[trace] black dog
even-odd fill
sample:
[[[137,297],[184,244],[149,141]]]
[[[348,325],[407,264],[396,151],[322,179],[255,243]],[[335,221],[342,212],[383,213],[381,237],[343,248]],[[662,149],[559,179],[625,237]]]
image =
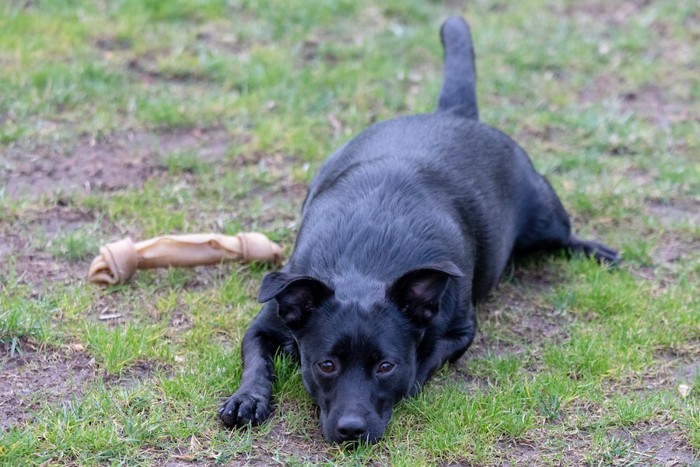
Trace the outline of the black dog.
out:
[[[280,349],[300,359],[304,385],[319,407],[323,433],[332,442],[363,440],[374,442],[382,436],[397,400],[416,393],[439,367],[462,356],[476,334],[475,304],[494,287],[511,256],[546,250],[566,249],[594,256],[600,261],[618,262],[617,252],[602,244],[580,239],[571,233],[569,218],[552,188],[535,170],[524,150],[505,134],[479,122],[476,100],[474,58],[469,28],[461,18],[452,17],[444,23],[440,32],[445,54],[445,76],[436,113],[403,117],[374,125],[338,150],[322,168],[313,182],[304,203],[302,224],[290,262],[279,272],[269,273],[262,282],[258,300],[265,304],[246,333],[242,344],[244,367],[240,388],[220,407],[219,414],[227,427],[261,423],[270,415],[274,354]]]

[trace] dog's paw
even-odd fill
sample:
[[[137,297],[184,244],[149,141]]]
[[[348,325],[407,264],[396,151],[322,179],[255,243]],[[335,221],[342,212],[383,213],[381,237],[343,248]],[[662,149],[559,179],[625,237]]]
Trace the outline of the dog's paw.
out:
[[[602,243],[590,240],[583,239],[575,235],[571,235],[569,247],[572,253],[578,253],[583,254],[587,257],[593,257],[600,263],[615,267],[621,263],[621,257],[618,251]]]
[[[219,408],[218,412],[223,423],[229,427],[241,427],[249,424],[256,425],[265,421],[269,416],[271,412],[271,405],[269,400],[261,396],[247,393],[235,393]]]
[[[602,243],[598,243],[593,253],[594,258],[601,264],[605,264],[616,267],[620,265],[622,259],[618,251]]]

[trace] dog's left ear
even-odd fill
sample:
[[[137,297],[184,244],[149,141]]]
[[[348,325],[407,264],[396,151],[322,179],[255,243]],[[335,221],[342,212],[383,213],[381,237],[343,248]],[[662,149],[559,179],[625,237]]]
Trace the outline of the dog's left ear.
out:
[[[463,277],[463,274],[453,262],[444,262],[415,269],[406,273],[389,286],[387,292],[389,298],[413,321],[422,326],[428,325],[439,311],[440,301],[450,278]]]
[[[273,272],[266,275],[262,282],[258,298],[260,304],[275,298],[278,304],[278,314],[282,321],[292,330],[300,328],[311,314],[327,299],[333,294],[333,290],[319,280],[311,277],[280,272]]]

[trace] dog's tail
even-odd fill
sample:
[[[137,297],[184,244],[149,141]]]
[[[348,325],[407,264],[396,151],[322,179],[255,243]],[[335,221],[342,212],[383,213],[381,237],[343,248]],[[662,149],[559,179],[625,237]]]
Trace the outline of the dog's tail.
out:
[[[450,111],[471,119],[478,120],[478,111],[476,95],[476,71],[474,63],[474,53],[469,25],[460,17],[452,16],[443,23],[440,34],[444,52],[444,82],[439,96],[438,111]]]

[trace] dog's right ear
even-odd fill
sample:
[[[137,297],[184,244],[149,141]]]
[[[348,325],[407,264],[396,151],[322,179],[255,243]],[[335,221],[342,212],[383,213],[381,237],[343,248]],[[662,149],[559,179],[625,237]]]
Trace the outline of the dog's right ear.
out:
[[[327,299],[333,295],[333,290],[319,280],[308,276],[290,274],[281,272],[273,272],[266,275],[263,279],[258,298],[260,304],[275,298],[278,304],[278,314],[282,321],[291,329],[297,329],[303,325],[310,315]]]
[[[388,296],[407,316],[420,326],[427,326],[439,311],[440,301],[450,279],[463,277],[463,274],[453,262],[443,262],[426,266],[409,271],[387,288]]]

